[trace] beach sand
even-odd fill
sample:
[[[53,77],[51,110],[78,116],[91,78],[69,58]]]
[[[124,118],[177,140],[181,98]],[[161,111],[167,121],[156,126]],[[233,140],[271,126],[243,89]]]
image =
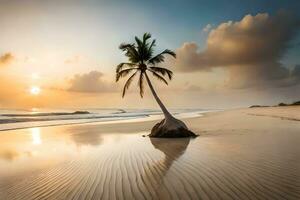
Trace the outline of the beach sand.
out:
[[[203,117],[184,119],[188,126],[200,136],[194,139],[155,139],[141,136],[147,134],[156,121],[106,124],[87,124],[23,129],[0,132],[0,199],[149,199],[300,199],[300,106],[288,107],[253,108],[232,110],[205,114]]]

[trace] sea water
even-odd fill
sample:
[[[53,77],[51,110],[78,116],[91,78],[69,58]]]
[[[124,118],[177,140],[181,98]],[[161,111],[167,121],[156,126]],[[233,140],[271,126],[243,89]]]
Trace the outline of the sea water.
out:
[[[163,118],[162,112],[160,110],[152,109],[82,109],[78,110],[74,109],[34,109],[30,110],[14,109],[0,109],[0,130],[8,130],[33,127],[49,126],[70,124],[89,123],[97,122],[108,123],[112,123],[118,121],[143,121],[154,120]],[[174,109],[169,111],[176,117],[179,118],[186,118],[199,116],[206,112],[210,112],[213,110],[197,109]]]

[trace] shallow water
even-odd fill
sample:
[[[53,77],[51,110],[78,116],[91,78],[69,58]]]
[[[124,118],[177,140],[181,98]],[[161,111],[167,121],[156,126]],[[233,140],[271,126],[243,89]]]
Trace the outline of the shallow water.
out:
[[[0,134],[0,199],[200,199],[300,199],[300,165],[299,161],[300,153],[300,136],[298,132],[280,133],[261,133],[202,136],[192,139],[153,139],[141,136],[145,132],[133,133],[100,133],[101,127],[83,126],[70,126],[35,128],[11,131],[7,131]]]
[[[112,123],[122,121],[138,121],[145,121],[162,119],[163,117],[161,110],[147,109],[84,109],[79,111],[77,110],[63,109],[65,110],[55,110],[51,109],[45,110],[6,110],[0,109],[0,131],[34,127],[40,127],[60,125],[72,124],[95,123],[93,122]],[[214,110],[192,109],[174,109],[170,111],[178,118],[187,118],[199,116],[203,113],[210,112]]]

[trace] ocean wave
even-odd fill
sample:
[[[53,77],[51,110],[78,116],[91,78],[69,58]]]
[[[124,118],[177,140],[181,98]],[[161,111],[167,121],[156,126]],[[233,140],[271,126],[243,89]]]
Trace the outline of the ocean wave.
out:
[[[149,120],[157,120],[163,118],[162,112],[158,110],[148,109],[126,109],[128,110],[120,109],[89,109],[91,110],[77,111],[61,111],[39,112],[23,112],[10,110],[0,111],[0,131],[24,128],[46,126],[48,126],[88,123],[99,122],[109,123],[111,122],[129,120],[140,120],[144,121]],[[193,109],[184,109],[180,110],[172,110],[172,112],[176,117],[181,118],[187,118],[195,116],[199,116],[202,112],[208,112],[207,110]]]
[[[1,116],[8,117],[32,117],[49,116],[55,116],[66,115],[70,115],[87,114],[91,114],[90,112],[86,111],[76,111],[74,112],[61,112],[45,113],[37,113],[21,114],[1,114]]]

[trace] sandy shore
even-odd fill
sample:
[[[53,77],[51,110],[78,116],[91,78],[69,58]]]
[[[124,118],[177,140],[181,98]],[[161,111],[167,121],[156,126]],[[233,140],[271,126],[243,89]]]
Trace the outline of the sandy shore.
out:
[[[300,106],[294,107],[259,108],[234,110],[207,114],[203,117],[188,119],[184,120],[192,130],[201,135],[195,139],[152,139],[141,135],[147,134],[155,122],[151,121],[143,122],[106,124],[88,124],[24,129],[0,132],[0,199],[130,199],[300,199]]]

